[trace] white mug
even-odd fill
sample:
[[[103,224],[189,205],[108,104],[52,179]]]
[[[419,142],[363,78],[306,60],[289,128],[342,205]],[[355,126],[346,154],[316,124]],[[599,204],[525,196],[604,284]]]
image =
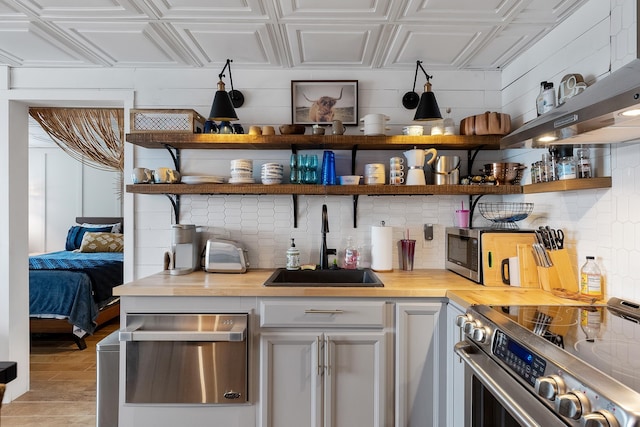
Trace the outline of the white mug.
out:
[[[132,183],[135,184],[149,183],[153,181],[153,171],[149,169],[145,168],[134,168],[132,172]]]
[[[393,185],[399,185],[404,183],[404,179],[402,176],[392,175],[394,174],[390,175],[390,184]]]
[[[501,265],[501,274],[503,283],[512,286],[520,286],[520,272],[519,259],[517,256],[508,258],[502,260]]]
[[[176,183],[180,181],[180,173],[174,169],[163,167],[155,169],[153,173],[154,177],[154,183]]]

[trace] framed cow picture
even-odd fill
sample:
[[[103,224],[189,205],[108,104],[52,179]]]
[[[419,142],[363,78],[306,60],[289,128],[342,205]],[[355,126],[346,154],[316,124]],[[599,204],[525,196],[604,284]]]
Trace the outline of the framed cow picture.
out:
[[[344,125],[358,125],[358,80],[292,80],[291,85],[292,124],[331,124],[333,120],[341,120]]]

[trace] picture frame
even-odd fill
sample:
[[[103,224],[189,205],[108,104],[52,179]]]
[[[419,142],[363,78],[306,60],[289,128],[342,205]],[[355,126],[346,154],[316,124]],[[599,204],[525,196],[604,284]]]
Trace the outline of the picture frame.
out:
[[[344,125],[358,125],[358,80],[291,80],[291,112],[292,124],[312,125],[317,124],[324,125],[331,124],[333,120],[341,120]]]

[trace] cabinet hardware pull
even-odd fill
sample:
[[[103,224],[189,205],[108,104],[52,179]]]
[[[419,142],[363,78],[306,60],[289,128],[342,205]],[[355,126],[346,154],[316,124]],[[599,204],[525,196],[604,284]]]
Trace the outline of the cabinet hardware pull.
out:
[[[325,351],[326,359],[325,357],[326,362],[325,369],[328,377],[329,376],[331,375],[331,341],[328,337],[326,338],[325,339],[325,344],[326,348]]]
[[[323,374],[322,357],[322,353],[321,336],[317,336],[316,338],[317,354],[317,362],[318,376],[322,376]]]
[[[305,314],[341,314],[345,311],[338,309],[318,309],[308,308],[310,309],[305,309]]]

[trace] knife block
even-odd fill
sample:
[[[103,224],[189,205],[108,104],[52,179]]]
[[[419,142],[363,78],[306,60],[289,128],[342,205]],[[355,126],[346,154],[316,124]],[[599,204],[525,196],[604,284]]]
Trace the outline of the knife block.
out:
[[[551,292],[552,289],[559,288],[561,283],[559,277],[557,269],[555,265],[551,267],[546,267],[538,266],[537,268],[539,284],[540,288],[546,291]]]
[[[551,289],[558,288],[573,292],[579,292],[578,280],[573,268],[573,264],[571,261],[569,254],[566,249],[560,249],[558,250],[553,250],[548,252],[553,263],[553,268],[556,270],[559,282],[558,286],[552,286]]]

